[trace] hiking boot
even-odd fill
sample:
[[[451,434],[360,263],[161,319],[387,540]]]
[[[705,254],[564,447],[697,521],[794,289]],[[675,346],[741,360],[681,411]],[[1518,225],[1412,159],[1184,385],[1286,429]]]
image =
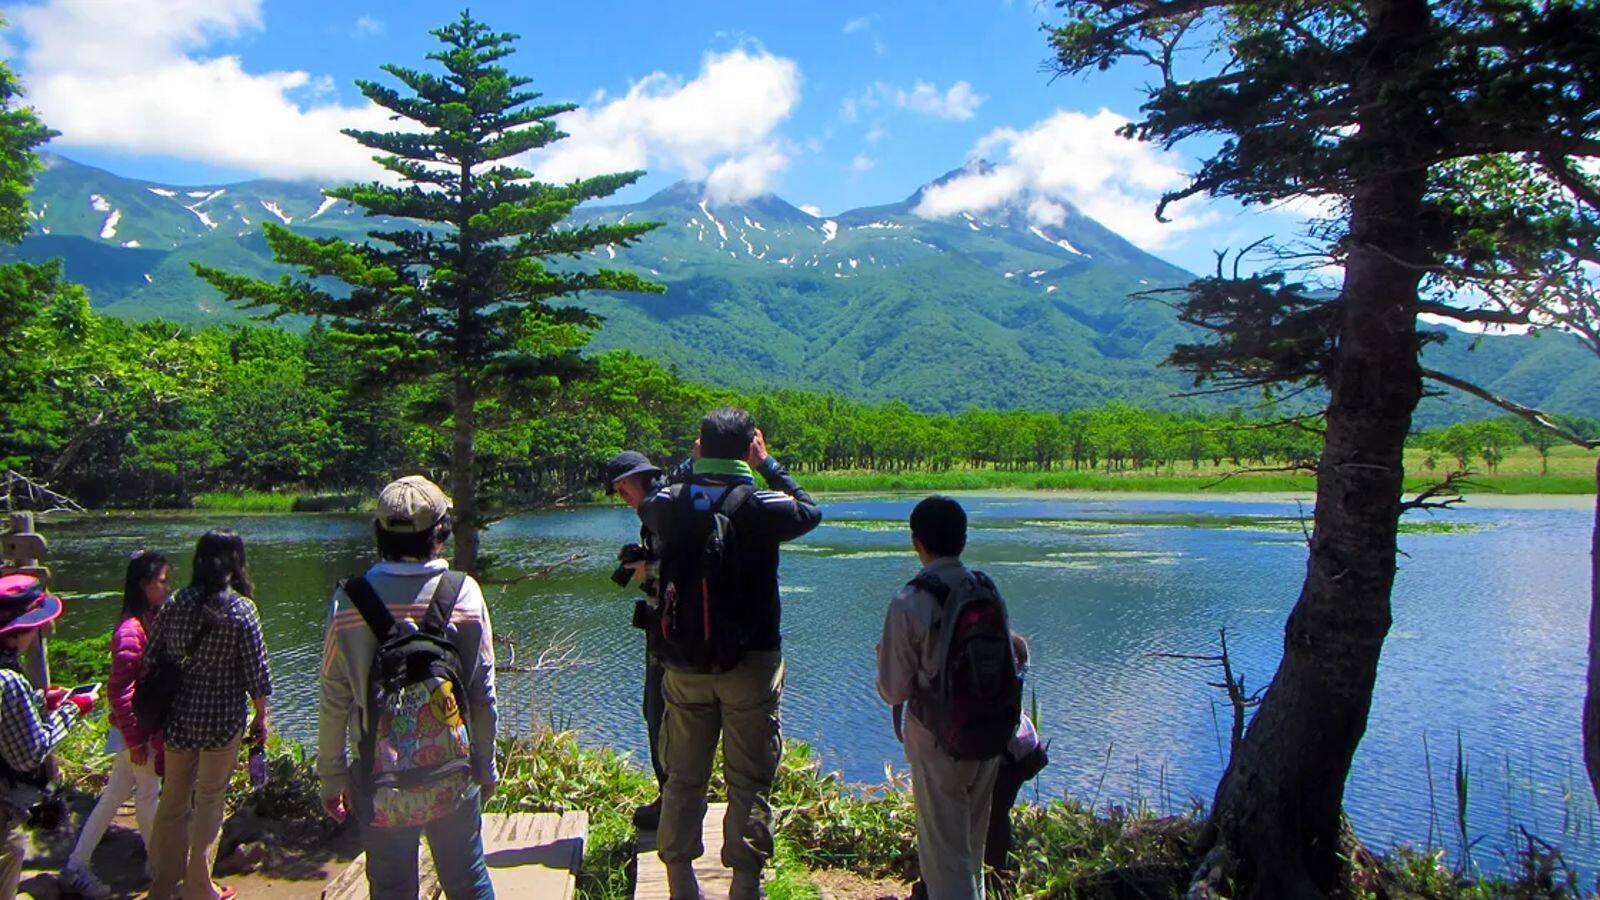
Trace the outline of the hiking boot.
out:
[[[760,900],[765,897],[760,870],[751,870],[735,869],[733,875],[729,895],[730,900]]]
[[[637,807],[632,816],[632,823],[639,831],[654,831],[658,829],[661,812],[661,800],[660,797],[648,804]]]
[[[701,900],[702,896],[692,862],[665,863],[670,900]]]
[[[110,896],[111,892],[110,888],[90,871],[89,867],[69,862],[62,870],[58,879],[63,893],[96,900]]]

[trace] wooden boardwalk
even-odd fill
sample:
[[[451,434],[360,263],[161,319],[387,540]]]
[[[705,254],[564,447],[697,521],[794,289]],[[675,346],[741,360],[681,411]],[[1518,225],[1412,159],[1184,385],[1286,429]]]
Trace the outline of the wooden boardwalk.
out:
[[[580,812],[503,815],[489,814],[482,815],[485,856],[497,897],[573,900],[577,872],[581,863],[588,822],[587,812]],[[322,893],[323,900],[360,900],[367,897],[366,859],[363,853],[329,883]],[[426,840],[419,842],[420,900],[434,900],[442,894]]]
[[[709,805],[702,823],[702,833],[705,852],[694,865],[704,900],[727,900],[731,888],[732,872],[720,864],[723,839],[723,821],[727,803],[716,803]],[[665,867],[656,851],[656,836],[653,830],[639,833],[635,898],[639,900],[670,900]]]

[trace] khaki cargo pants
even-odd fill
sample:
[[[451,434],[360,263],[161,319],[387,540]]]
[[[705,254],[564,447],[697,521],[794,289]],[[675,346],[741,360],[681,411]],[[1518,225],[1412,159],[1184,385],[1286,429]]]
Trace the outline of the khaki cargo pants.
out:
[[[720,675],[666,671],[664,687],[667,708],[658,749],[667,773],[658,834],[659,857],[666,863],[691,862],[704,854],[701,824],[707,808],[707,791],[719,734],[723,743],[725,778],[730,799],[724,822],[723,864],[732,870],[758,872],[772,853],[770,794],[781,751],[779,708],[785,668],[780,652],[747,652],[737,667]]]

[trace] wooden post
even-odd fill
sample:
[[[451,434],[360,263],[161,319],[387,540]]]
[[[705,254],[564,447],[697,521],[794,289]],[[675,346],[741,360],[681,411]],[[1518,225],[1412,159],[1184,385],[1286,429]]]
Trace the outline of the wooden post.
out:
[[[34,532],[34,516],[32,512],[24,511],[10,513],[7,553],[15,552],[20,555],[5,560],[4,571],[25,570],[38,575],[48,588],[48,571],[40,569],[46,545],[42,538]],[[47,626],[39,630],[39,637],[22,661],[24,673],[34,686],[41,689],[49,685],[49,669],[46,646],[46,639],[53,626]],[[12,547],[26,547],[13,552]],[[33,540],[17,540],[25,536]],[[28,557],[20,554],[35,554]]]

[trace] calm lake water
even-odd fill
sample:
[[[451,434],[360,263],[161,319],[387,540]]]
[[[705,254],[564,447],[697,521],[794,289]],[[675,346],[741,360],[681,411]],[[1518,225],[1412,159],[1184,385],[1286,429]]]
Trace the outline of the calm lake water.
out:
[[[1053,761],[1039,781],[1039,795],[1177,810],[1196,797],[1209,800],[1224,759],[1229,713],[1210,672],[1154,652],[1214,653],[1220,626],[1228,629],[1235,667],[1255,687],[1271,677],[1280,654],[1283,623],[1300,587],[1306,555],[1295,502],[1241,498],[1137,499],[1082,494],[964,498],[973,522],[967,561],[993,574],[1010,604],[1015,625],[1033,640],[1032,684]],[[1403,535],[1392,632],[1386,645],[1372,715],[1347,792],[1347,807],[1362,837],[1383,847],[1428,839],[1455,850],[1453,771],[1458,733],[1470,767],[1469,826],[1479,864],[1500,870],[1519,844],[1517,825],[1557,845],[1588,871],[1600,864],[1595,811],[1582,772],[1579,736],[1587,607],[1589,508],[1472,508],[1433,518],[1468,530]],[[811,740],[851,781],[881,781],[886,765],[904,763],[873,685],[874,650],[887,600],[918,568],[903,524],[915,497],[825,498],[826,523],[785,552],[782,575],[788,678],[783,710],[786,735]],[[628,626],[634,594],[608,582],[616,546],[637,536],[636,519],[623,507],[600,506],[519,516],[494,526],[484,545],[511,573],[531,571],[581,552],[591,556],[539,580],[488,590],[496,631],[513,636],[526,656],[558,635],[571,635],[587,664],[534,685],[521,673],[502,676],[502,722],[525,729],[534,716],[581,728],[586,738],[643,753],[644,731],[638,712],[643,636]],[[48,528],[59,588],[86,596],[70,600],[61,631],[73,638],[107,632],[114,622],[123,562],[134,549],[158,549],[179,560],[177,578],[185,578],[194,538],[206,527],[228,524],[246,535],[272,658],[275,724],[294,738],[314,737],[316,674],[328,597],[335,580],[363,569],[371,556],[368,522],[350,516],[129,517]],[[1432,802],[1424,740],[1431,751]]]

